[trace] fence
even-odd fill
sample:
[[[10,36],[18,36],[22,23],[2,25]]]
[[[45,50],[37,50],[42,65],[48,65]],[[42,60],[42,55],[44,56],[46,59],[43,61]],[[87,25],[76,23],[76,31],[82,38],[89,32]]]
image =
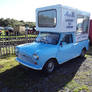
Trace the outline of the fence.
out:
[[[18,45],[26,43],[30,43],[34,41],[37,36],[37,33],[32,33],[32,34],[27,32],[26,30],[25,33],[21,35],[17,35],[16,33],[12,35],[13,34],[8,34],[8,36],[6,35],[0,35],[0,58],[2,58],[2,57],[11,55],[15,54],[15,47]]]

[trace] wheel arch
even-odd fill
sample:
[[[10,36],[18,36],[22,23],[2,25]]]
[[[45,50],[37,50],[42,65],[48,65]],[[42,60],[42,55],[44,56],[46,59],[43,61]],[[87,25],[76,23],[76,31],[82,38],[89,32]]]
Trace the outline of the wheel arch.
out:
[[[85,47],[81,50],[83,50],[87,51],[87,48]]]
[[[43,67],[44,68],[48,61],[53,60],[56,65],[59,64],[56,58],[52,58],[48,59],[45,63]]]

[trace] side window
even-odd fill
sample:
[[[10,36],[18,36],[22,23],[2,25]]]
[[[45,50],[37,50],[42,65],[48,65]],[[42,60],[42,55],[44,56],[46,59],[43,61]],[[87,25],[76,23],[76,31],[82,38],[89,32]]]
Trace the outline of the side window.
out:
[[[83,33],[88,33],[89,20],[89,17],[84,17],[83,24]]]
[[[72,34],[67,34],[67,36],[66,34],[62,40],[62,42],[65,42],[66,44],[73,43],[73,39]]]
[[[87,33],[88,31],[89,19],[89,17],[80,15],[78,15],[77,18],[77,33]]]

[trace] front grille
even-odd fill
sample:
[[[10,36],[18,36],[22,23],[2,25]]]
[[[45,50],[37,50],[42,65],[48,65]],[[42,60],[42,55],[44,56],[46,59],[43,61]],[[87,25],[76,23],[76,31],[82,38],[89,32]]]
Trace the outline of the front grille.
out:
[[[33,62],[33,60],[31,56],[29,56],[22,54],[18,54],[18,58],[26,62],[34,63]]]

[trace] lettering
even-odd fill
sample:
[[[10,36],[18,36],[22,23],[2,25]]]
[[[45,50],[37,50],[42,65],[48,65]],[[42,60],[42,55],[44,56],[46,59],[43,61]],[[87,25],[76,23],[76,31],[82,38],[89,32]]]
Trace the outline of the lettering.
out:
[[[82,36],[82,38],[86,38],[88,36]]]
[[[66,26],[66,28],[73,28],[73,26]]]
[[[71,25],[71,23],[68,23],[68,25]]]
[[[75,12],[71,11],[66,11],[64,15],[65,17],[65,21],[66,27],[65,25],[66,29],[71,29],[71,31],[74,27],[74,22],[75,16]]]
[[[64,21],[69,22],[73,22],[73,19],[67,19]]]
[[[73,28],[72,24],[74,20],[72,19],[66,19],[65,22],[66,20],[67,24],[66,28]]]
[[[64,16],[71,17],[75,17],[75,13],[73,12],[71,12],[67,11]]]

